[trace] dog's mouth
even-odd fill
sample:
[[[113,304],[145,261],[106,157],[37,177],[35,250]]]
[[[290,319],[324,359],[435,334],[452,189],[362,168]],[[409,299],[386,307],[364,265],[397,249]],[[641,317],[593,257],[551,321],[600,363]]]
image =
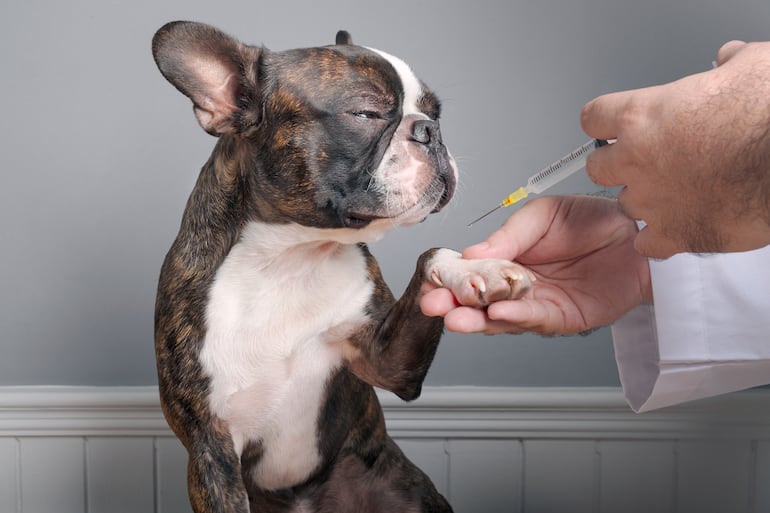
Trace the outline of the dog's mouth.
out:
[[[366,227],[373,221],[384,218],[383,216],[360,212],[355,212],[351,211],[344,215],[342,220],[344,227],[358,229]]]
[[[441,192],[437,190],[439,186],[435,186],[433,194],[427,194],[419,201],[410,205],[403,205],[394,212],[385,212],[379,211],[375,212],[365,208],[347,210],[342,217],[342,223],[344,227],[358,229],[366,227],[374,221],[383,220],[389,220],[396,224],[414,224],[425,220],[429,214],[436,213],[442,210],[448,203],[452,197],[454,190],[450,183],[445,180],[441,180]]]
[[[432,213],[436,213],[440,211],[448,204],[452,197],[454,193],[454,181],[451,182],[444,177],[442,180],[444,186],[443,191],[438,202],[431,212]]]

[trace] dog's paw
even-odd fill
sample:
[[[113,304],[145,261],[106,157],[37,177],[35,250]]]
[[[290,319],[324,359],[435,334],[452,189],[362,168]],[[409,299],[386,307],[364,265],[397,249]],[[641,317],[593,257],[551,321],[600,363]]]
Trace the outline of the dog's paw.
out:
[[[463,259],[459,253],[451,250],[441,249],[436,253],[429,268],[429,278],[437,285],[450,289],[460,304],[473,307],[483,307],[493,302],[508,299],[517,299],[525,295],[530,288],[535,277],[530,271],[518,264],[506,260],[496,259]]]

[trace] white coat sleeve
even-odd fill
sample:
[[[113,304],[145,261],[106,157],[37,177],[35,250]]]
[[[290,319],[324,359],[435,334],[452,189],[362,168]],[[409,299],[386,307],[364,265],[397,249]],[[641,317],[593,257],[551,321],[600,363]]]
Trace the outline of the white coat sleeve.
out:
[[[613,341],[621,382],[626,398],[633,409],[639,412],[770,383],[770,246],[750,252],[701,256],[688,254],[678,255],[663,261],[650,261],[654,304],[641,305],[621,318],[612,326]]]

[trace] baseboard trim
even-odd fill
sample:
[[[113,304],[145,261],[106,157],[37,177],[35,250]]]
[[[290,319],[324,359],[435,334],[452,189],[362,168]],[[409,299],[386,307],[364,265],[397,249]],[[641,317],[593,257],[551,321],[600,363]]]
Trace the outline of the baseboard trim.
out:
[[[642,414],[634,414],[627,406],[620,390],[613,388],[426,387],[420,399],[407,404],[387,392],[379,392],[390,433],[397,438],[550,439],[691,439],[695,438],[770,439],[770,389],[752,390]],[[89,437],[100,436],[172,436],[160,411],[157,387],[0,387],[0,437],[69,436]]]

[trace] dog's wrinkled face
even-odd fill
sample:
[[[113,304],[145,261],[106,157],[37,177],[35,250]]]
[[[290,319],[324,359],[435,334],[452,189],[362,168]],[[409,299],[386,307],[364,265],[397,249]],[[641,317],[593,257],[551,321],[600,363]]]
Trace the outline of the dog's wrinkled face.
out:
[[[278,52],[246,46],[205,25],[194,35],[187,26],[184,34],[157,35],[153,47],[161,71],[178,88],[193,99],[199,121],[209,133],[241,138],[241,145],[252,145],[253,151],[235,151],[249,161],[239,167],[248,169],[254,190],[260,191],[260,203],[271,202],[260,210],[263,219],[272,222],[293,222],[318,228],[347,228],[380,231],[391,226],[417,223],[444,206],[452,196],[456,182],[456,166],[442,141],[439,127],[440,103],[403,61],[384,52],[353,45],[345,33],[338,35],[338,45]]]
[[[455,165],[441,139],[438,121],[440,106],[434,95],[425,88],[403,61],[381,52],[351,45],[337,45],[319,49],[301,50],[268,56],[264,63],[270,75],[278,78],[275,88],[270,90],[266,115],[273,127],[271,152],[277,158],[270,166],[283,169],[284,176],[299,172],[306,176],[295,176],[294,184],[304,182],[317,207],[327,213],[329,222],[346,227],[361,228],[375,220],[386,219],[392,224],[407,224],[421,221],[431,212],[443,207],[452,195],[456,180]],[[302,158],[301,164],[291,160],[290,155]]]

